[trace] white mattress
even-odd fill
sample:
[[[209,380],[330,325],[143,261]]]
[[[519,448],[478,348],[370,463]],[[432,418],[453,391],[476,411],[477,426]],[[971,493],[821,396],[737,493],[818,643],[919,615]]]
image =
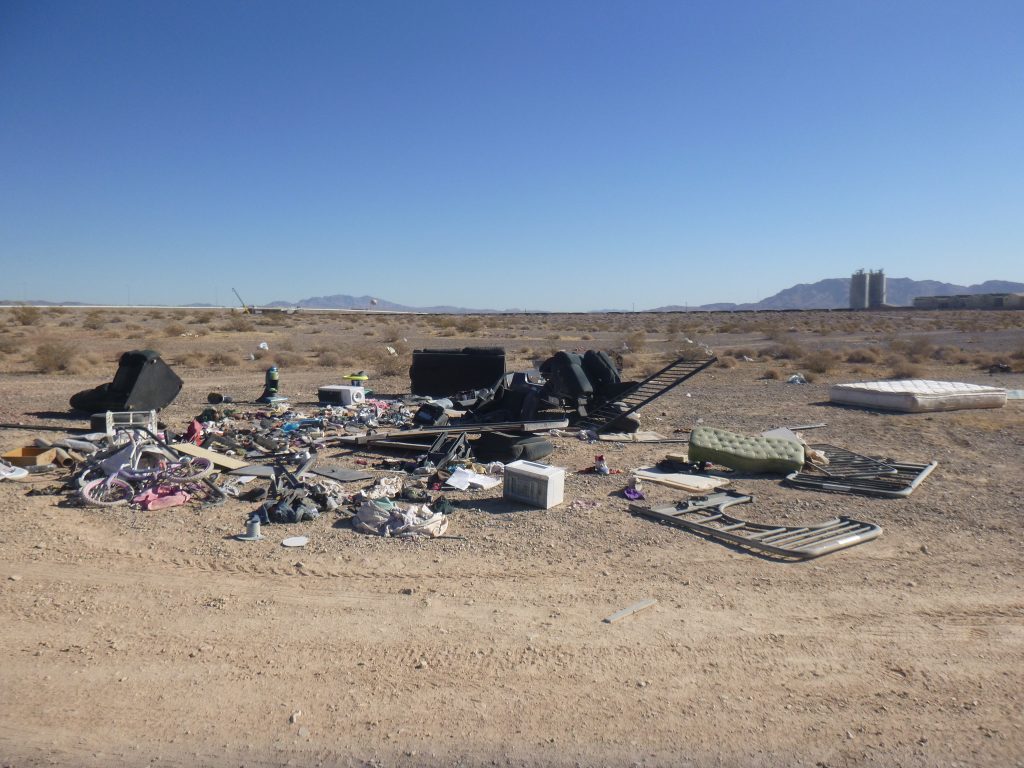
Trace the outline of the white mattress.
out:
[[[863,382],[831,385],[829,398],[832,402],[900,412],[925,412],[1004,407],[1006,399],[1006,390],[1002,388],[964,383],[913,379],[909,380]]]

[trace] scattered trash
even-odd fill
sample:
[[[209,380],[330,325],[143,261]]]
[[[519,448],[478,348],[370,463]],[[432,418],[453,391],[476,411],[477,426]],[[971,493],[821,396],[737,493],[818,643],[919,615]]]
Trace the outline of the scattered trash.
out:
[[[882,529],[876,525],[859,521],[846,517],[838,517],[825,522],[806,526],[783,526],[751,523],[725,514],[724,510],[734,505],[752,502],[754,497],[733,491],[720,491],[713,494],[689,500],[675,506],[652,508],[630,505],[630,512],[658,521],[685,528],[709,538],[741,546],[761,555],[786,560],[800,560],[814,558],[872,540],[882,534]]]
[[[28,476],[29,472],[25,468],[16,466],[4,460],[0,460],[0,480],[19,480]]]
[[[261,529],[261,523],[258,517],[251,517],[246,524],[246,533],[235,536],[236,539],[242,541],[255,541],[262,540]]]
[[[603,619],[602,622],[610,624],[649,608],[657,604],[657,599],[646,599],[625,608]]]
[[[924,465],[873,459],[827,444],[814,444],[808,448],[825,457],[825,462],[810,463],[804,470],[787,475],[785,479],[786,484],[794,487],[824,491],[898,498],[909,496],[917,487],[937,466],[936,460]]]
[[[72,409],[92,414],[108,411],[137,411],[160,410],[170,404],[178,395],[183,385],[182,381],[162,359],[158,353],[152,350],[134,350],[121,354],[118,368],[111,382],[77,393],[70,398],[70,405]]]
[[[808,383],[805,377],[800,373],[796,373],[787,378],[787,383],[792,384],[806,384]]]
[[[396,538],[437,537],[443,535],[448,527],[448,519],[446,515],[432,511],[428,505],[402,505],[386,500],[368,500],[360,504],[352,523],[355,529],[364,533]]]
[[[305,536],[294,536],[282,540],[281,545],[288,548],[298,548],[306,546],[309,542],[309,538]]]
[[[460,467],[454,471],[450,477],[445,481],[445,485],[451,487],[464,491],[471,487],[485,490],[496,486],[500,484],[501,480],[492,476],[477,473],[477,472]]]
[[[689,492],[697,493],[712,490],[727,485],[731,482],[728,478],[714,477],[705,475],[676,472],[665,472],[655,468],[634,470],[633,474],[636,478],[654,483]]]
[[[523,460],[519,460],[505,465],[503,497],[507,500],[517,501],[545,509],[553,507],[563,502],[564,496],[565,469]]]

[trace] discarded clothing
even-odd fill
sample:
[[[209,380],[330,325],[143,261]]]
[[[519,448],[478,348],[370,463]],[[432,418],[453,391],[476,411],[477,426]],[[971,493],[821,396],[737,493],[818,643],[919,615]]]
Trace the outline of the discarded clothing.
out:
[[[353,527],[360,532],[388,537],[404,538],[419,537],[436,537],[444,534],[448,526],[448,517],[432,510],[426,505],[401,505],[385,500],[371,500],[361,503],[352,522]]]

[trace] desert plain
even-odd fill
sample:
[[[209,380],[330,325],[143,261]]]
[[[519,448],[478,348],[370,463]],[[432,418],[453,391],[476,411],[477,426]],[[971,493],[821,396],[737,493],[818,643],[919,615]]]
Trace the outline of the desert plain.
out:
[[[828,405],[831,383],[893,377],[920,377],[1024,389],[1024,312],[833,312],[439,316],[325,312],[249,315],[224,309],[9,308],[0,315],[0,451],[88,424],[67,414],[70,395],[110,379],[121,351],[156,348],[184,381],[182,393],[160,418],[179,430],[206,406],[207,392],[229,393],[240,404],[258,397],[267,365],[279,365],[282,391],[299,410],[315,413],[316,388],[363,368],[377,394],[407,393],[411,350],[424,347],[505,346],[511,370],[526,369],[556,349],[606,349],[620,356],[627,378],[642,378],[696,343],[709,344],[720,362],[644,409],[641,428],[681,438],[697,423],[753,434],[779,426],[825,424],[803,436],[873,456],[939,465],[908,499],[882,499],[786,488],[778,476],[738,477],[733,486],[757,498],[741,511],[748,520],[802,525],[844,514],[883,526],[881,538],[813,561],[775,563],[630,514],[621,493],[629,470],[654,464],[676,445],[585,442],[558,436],[549,462],[568,469],[564,503],[546,511],[503,501],[498,490],[447,494],[459,502],[445,539],[405,541],[361,535],[338,513],[293,526],[266,526],[262,543],[235,541],[254,505],[232,499],[218,507],[183,506],[159,512],[81,507],[62,488],[60,472],[0,484],[0,764],[14,766],[595,766],[1024,766],[1024,400],[999,409],[919,414],[886,413]],[[325,450],[321,459],[342,467],[382,455],[346,449]],[[656,606],[612,625],[601,620],[621,608],[652,597]],[[685,496],[668,488],[647,485],[648,504],[670,503]],[[624,474],[585,474],[597,452]],[[311,539],[303,550],[281,548],[280,540],[300,532]],[[18,424],[52,427],[52,433],[14,428]],[[798,371],[809,384],[786,383]]]

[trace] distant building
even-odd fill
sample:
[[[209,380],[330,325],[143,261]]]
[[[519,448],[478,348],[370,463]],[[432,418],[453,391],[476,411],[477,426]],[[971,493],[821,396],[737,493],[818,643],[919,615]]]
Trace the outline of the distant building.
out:
[[[860,269],[851,276],[849,300],[849,305],[850,309],[864,309],[868,308],[868,292],[869,280],[868,276],[863,269]]]
[[[915,309],[1024,309],[1024,294],[1016,293],[992,293],[990,294],[966,294],[946,296],[926,296],[913,298],[913,305]]]
[[[877,272],[873,271],[868,274],[868,307],[874,309],[881,308],[886,306],[886,278],[883,270],[879,269]]]

